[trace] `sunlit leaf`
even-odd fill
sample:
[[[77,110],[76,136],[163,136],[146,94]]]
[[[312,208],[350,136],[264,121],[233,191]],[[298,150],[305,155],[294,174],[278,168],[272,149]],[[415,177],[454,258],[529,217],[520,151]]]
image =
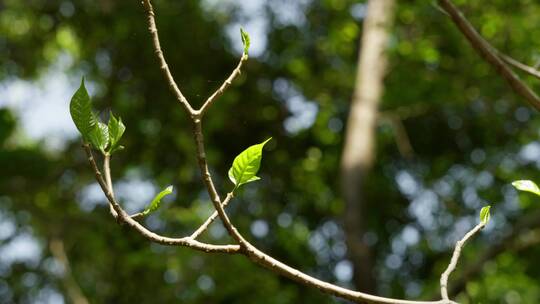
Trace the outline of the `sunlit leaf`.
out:
[[[533,181],[527,180],[520,180],[512,182],[512,185],[518,190],[530,192],[540,196],[540,188]]]
[[[480,222],[485,225],[487,224],[490,218],[490,210],[491,206],[486,206],[482,208],[480,212]]]
[[[265,141],[259,144],[251,146],[238,155],[234,160],[231,168],[228,173],[230,179],[235,185],[237,187],[243,184],[255,181],[260,179],[256,175],[260,167],[261,162],[262,158],[262,150],[264,146],[272,138],[270,138]]]

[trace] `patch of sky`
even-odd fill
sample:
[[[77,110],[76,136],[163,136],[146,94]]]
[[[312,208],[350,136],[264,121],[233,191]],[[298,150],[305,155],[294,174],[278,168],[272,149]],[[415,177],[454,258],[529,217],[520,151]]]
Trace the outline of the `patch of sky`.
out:
[[[274,81],[273,88],[275,94],[278,99],[284,101],[285,105],[291,114],[291,116],[287,117],[284,122],[284,127],[290,134],[294,134],[311,127],[314,123],[318,113],[318,107],[316,102],[307,100],[295,86],[287,80],[283,78],[279,78]]]
[[[30,81],[14,78],[6,80],[0,83],[0,108],[8,108],[13,111],[20,121],[23,134],[32,140],[43,141],[45,149],[55,151],[63,149],[68,141],[77,137],[78,133],[71,119],[69,112],[69,103],[72,95],[79,84],[79,78],[76,80],[65,72],[72,64],[72,58],[65,54],[58,57],[57,61],[53,64],[35,81]]]

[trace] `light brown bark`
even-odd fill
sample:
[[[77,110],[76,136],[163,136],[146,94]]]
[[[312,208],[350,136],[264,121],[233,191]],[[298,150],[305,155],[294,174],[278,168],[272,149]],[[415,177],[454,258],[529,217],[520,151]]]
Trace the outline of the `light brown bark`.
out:
[[[345,202],[344,225],[349,256],[354,266],[354,278],[357,289],[367,292],[373,292],[376,286],[373,271],[373,256],[370,248],[363,238],[366,228],[365,220],[366,216],[366,211],[364,207],[363,192],[366,177],[374,162],[375,140],[375,133],[378,107],[380,103],[384,87],[383,83],[387,62],[387,57],[385,52],[394,16],[394,0],[370,0],[367,5],[367,13],[364,21],[355,86],[348,120],[341,165],[341,182],[342,192]]]

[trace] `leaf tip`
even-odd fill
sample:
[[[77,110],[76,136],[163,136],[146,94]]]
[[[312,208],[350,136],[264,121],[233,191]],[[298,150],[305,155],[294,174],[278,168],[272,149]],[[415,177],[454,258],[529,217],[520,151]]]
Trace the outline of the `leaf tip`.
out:
[[[80,89],[84,89],[82,90],[87,91],[86,89],[85,82],[85,76],[81,76],[81,77]]]

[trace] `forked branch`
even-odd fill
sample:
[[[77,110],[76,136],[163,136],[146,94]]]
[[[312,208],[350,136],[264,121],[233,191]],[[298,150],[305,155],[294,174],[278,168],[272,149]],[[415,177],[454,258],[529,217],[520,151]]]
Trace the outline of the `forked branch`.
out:
[[[85,143],[83,147],[87,154],[89,162],[95,174],[96,179],[114,211],[119,222],[126,224],[150,241],[166,245],[183,246],[206,252],[217,252],[244,255],[257,264],[306,286],[316,288],[328,294],[358,303],[416,304],[432,304],[455,303],[451,301],[443,293],[443,299],[435,301],[413,301],[381,297],[344,288],[318,279],[308,275],[266,254],[247,241],[234,225],[223,208],[233,199],[233,191],[222,200],[215,186],[207,164],[201,118],[218,97],[222,95],[232,82],[240,73],[243,62],[247,60],[247,48],[249,44],[249,40],[238,65],[217,91],[210,96],[198,111],[194,109],[183,95],[174,80],[170,72],[161,49],[155,21],[155,16],[150,0],[143,0],[155,52],[166,80],[171,89],[192,120],[193,134],[196,147],[197,159],[203,182],[216,211],[190,236],[181,238],[171,238],[159,235],[147,229],[135,219],[141,219],[142,213],[129,216],[116,200],[113,191],[113,185],[110,175],[110,157],[104,152],[104,177],[97,165],[89,145]],[[194,240],[199,237],[218,216],[229,234],[235,240],[238,245],[217,245],[204,243]],[[444,289],[450,272],[455,268],[461,248],[466,240],[480,229],[476,227],[465,236],[463,243],[459,242],[448,270],[442,275],[446,277]]]
[[[119,221],[126,224],[130,227],[149,240],[153,242],[165,245],[183,246],[206,252],[238,253],[240,249],[238,245],[215,245],[199,242],[188,237],[178,238],[173,238],[162,236],[151,231],[146,228],[129,216],[123,208],[118,203],[112,194],[112,192],[108,187],[98,167],[94,158],[90,146],[84,143],[83,147],[87,155],[90,164],[95,174],[96,179],[109,202],[113,207],[118,216]]]
[[[203,233],[207,230],[210,225],[219,215],[217,211],[214,211],[211,216],[209,216],[205,222],[195,231],[190,235],[190,238],[195,239],[196,239]],[[229,193],[228,193],[226,198],[223,201],[221,205],[224,209],[226,207],[233,197],[233,193],[231,192]]]

